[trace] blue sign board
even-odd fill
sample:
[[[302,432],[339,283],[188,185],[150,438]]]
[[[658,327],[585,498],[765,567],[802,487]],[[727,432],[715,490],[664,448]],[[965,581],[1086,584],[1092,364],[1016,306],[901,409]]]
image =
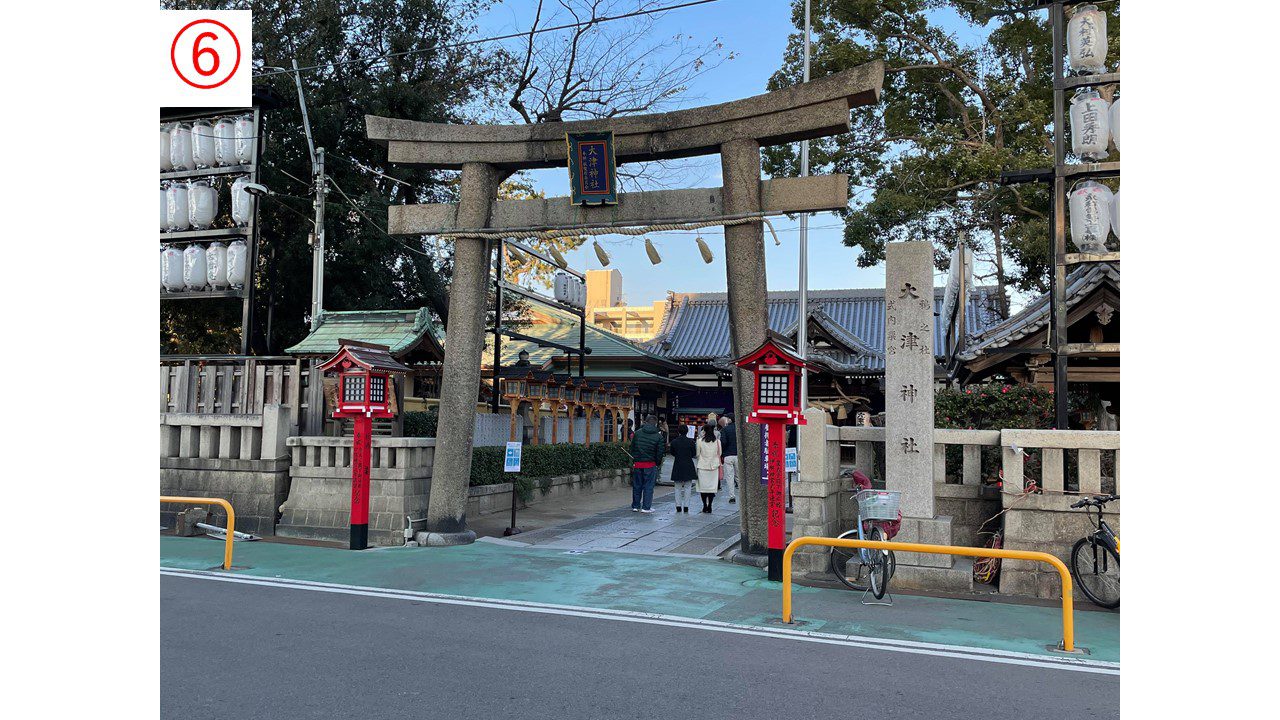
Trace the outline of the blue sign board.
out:
[[[504,459],[504,472],[519,472],[521,468],[522,446],[520,441],[506,443],[506,447]]]
[[[612,131],[593,133],[566,133],[572,201],[576,205],[588,205],[593,204],[612,205],[617,203],[617,176]]]
[[[785,471],[789,473],[798,472],[798,465],[797,448],[787,448],[785,454]]]

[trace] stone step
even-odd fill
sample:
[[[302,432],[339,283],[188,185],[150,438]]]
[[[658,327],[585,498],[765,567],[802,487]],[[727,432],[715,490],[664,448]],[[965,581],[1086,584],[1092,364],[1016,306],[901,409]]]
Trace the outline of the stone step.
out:
[[[973,592],[972,572],[973,568],[973,558],[969,557],[955,556],[954,564],[948,568],[935,567],[919,565],[904,565],[899,561],[890,583],[890,591],[896,588],[918,590],[950,592]]]

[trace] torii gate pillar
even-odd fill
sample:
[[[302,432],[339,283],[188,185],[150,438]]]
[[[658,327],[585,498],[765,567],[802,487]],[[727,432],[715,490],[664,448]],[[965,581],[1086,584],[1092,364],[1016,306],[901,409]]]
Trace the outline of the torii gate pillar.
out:
[[[741,357],[764,343],[768,329],[767,292],[763,230],[759,222],[725,226],[725,256],[732,357]],[[741,552],[763,556],[767,550],[767,487],[761,484],[761,426],[743,422],[752,410],[753,385],[751,373],[735,367],[733,371],[734,408],[739,447],[738,464],[741,536]],[[723,181],[724,212],[729,215],[761,211],[760,182],[760,144],[753,140],[731,140],[720,147]]]
[[[489,275],[489,241],[462,237],[455,241],[454,268],[450,287],[447,329],[447,348],[443,362],[440,392],[440,412],[427,517],[427,532],[419,534],[419,542],[428,545],[451,545],[472,543],[476,533],[466,528],[465,514],[472,457],[472,444],[482,357],[485,342],[484,321],[486,316]],[[463,165],[457,216],[463,227],[485,227],[500,183],[498,169],[487,163],[467,163]]]

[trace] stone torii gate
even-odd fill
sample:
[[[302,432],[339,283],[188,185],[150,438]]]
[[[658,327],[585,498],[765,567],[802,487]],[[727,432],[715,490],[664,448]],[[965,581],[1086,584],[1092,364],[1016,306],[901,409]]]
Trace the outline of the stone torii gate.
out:
[[[462,171],[458,204],[394,205],[388,209],[389,233],[453,235],[455,250],[441,386],[440,415],[426,530],[417,539],[427,546],[473,542],[465,517],[489,281],[489,241],[513,232],[593,227],[687,223],[723,219],[732,353],[736,357],[763,343],[768,327],[763,229],[758,221],[729,225],[730,221],[778,214],[838,210],[847,206],[847,175],[761,180],[760,147],[848,132],[851,108],[878,102],[884,74],[883,64],[877,61],[811,82],[736,101],[678,111],[595,120],[524,125],[452,125],[366,115],[367,137],[386,146],[388,162]],[[499,182],[517,170],[567,166],[566,133],[613,131],[617,164],[720,153],[724,187],[619,194],[616,206],[574,206],[568,198],[495,201]],[[766,491],[760,483],[760,430],[755,426],[739,422],[742,551],[763,556],[766,546]],[[750,375],[735,369],[733,383],[736,418],[745,418],[750,409]]]

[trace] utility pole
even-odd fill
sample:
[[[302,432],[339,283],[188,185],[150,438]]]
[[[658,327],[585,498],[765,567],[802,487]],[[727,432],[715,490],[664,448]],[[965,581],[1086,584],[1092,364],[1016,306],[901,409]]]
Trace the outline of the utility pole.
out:
[[[311,237],[311,243],[313,251],[311,318],[311,326],[313,330],[318,326],[320,314],[323,308],[325,228],[324,221],[326,186],[324,166],[324,148],[316,148],[311,131],[305,97],[300,78],[299,66],[295,57],[292,62],[297,93],[303,120],[303,126],[312,167],[312,177],[315,184],[315,230]]]
[[[800,225],[799,244],[797,349],[800,359],[807,359],[807,304],[808,238],[808,213],[801,213],[799,220]],[[810,0],[805,0],[805,16],[803,66],[803,82],[808,83],[810,78]],[[800,406],[802,413],[808,406],[808,368],[802,368],[800,378]],[[801,142],[800,177],[806,177],[809,173],[809,141],[805,140]]]

